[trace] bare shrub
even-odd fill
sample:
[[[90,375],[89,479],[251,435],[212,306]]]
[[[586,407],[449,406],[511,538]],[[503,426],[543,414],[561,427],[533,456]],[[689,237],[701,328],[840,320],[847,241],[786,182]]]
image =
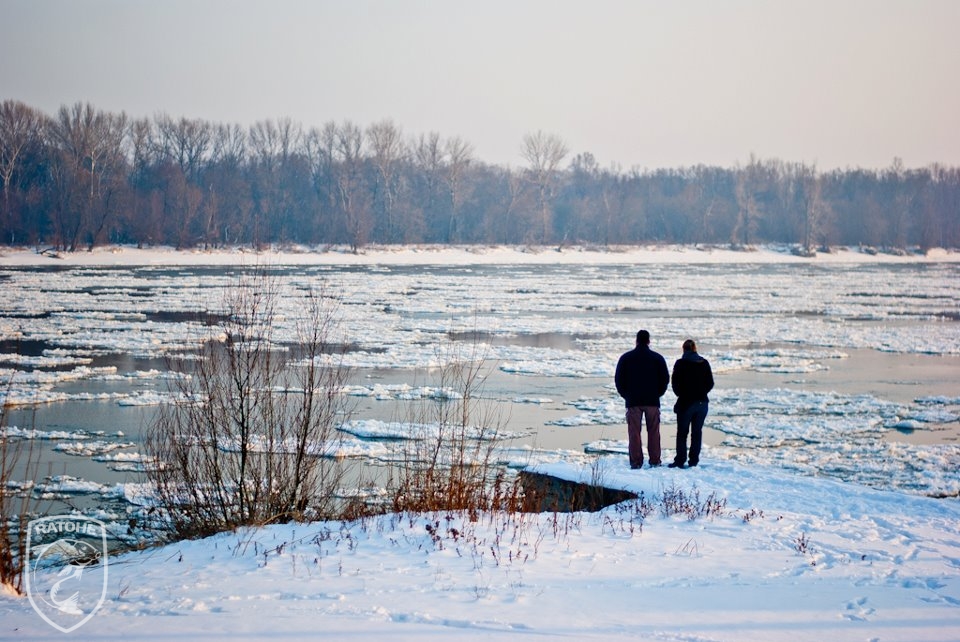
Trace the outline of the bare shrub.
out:
[[[497,461],[495,454],[502,441],[504,420],[494,401],[484,398],[483,392],[490,365],[476,342],[467,345],[452,342],[438,349],[439,367],[435,369],[437,393],[433,399],[412,411],[409,424],[418,428],[404,451],[401,464],[393,471],[388,487],[392,508],[396,512],[466,511],[476,518],[481,511],[518,511],[520,504],[520,487],[518,478]]]
[[[642,491],[636,499],[620,502],[614,505],[611,510],[604,513],[603,518],[604,529],[609,528],[613,535],[620,534],[630,536],[641,533],[645,519],[655,511],[655,507]]]
[[[794,540],[794,547],[797,552],[802,555],[805,555],[812,552],[811,543],[806,533],[801,532]]]
[[[763,511],[755,508],[751,508],[750,510],[745,512],[742,516],[742,521],[745,523],[750,523],[753,519],[758,518],[763,519],[764,515]]]
[[[20,595],[23,591],[23,576],[28,561],[26,557],[26,528],[33,505],[30,483],[17,484],[16,477],[23,476],[24,480],[36,479],[39,465],[39,456],[33,448],[33,441],[19,437],[8,430],[7,411],[9,407],[6,402],[13,384],[14,375],[7,379],[0,415],[0,585],[7,585]]]
[[[224,312],[215,336],[205,337],[194,355],[172,362],[171,369],[182,374],[171,383],[175,401],[163,406],[148,432],[145,450],[161,464],[150,474],[174,532],[181,537],[200,536],[244,525],[336,516],[337,504],[335,493],[345,472],[343,462],[335,457],[342,438],[337,426],[345,407],[342,389],[347,373],[331,339],[337,326],[336,302],[320,292],[307,292],[299,309],[301,317],[296,320],[297,345],[279,346],[273,335],[281,319],[276,308],[280,295],[279,281],[260,268],[241,277],[236,287],[224,294]]]
[[[660,509],[663,516],[668,517],[674,515],[684,515],[692,521],[702,517],[712,518],[722,516],[726,509],[726,499],[718,497],[715,492],[711,492],[705,499],[701,500],[699,490],[695,486],[688,492],[674,485],[663,490],[660,502]]]

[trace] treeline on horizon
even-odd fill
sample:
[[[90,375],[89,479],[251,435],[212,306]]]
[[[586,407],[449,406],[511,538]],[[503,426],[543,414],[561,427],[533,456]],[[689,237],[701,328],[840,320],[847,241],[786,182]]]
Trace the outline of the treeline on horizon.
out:
[[[470,142],[433,133],[408,137],[389,119],[363,127],[347,121],[310,129],[288,119],[259,121],[250,127],[159,115],[141,120],[100,110],[85,102],[63,107],[52,117],[17,100],[0,102],[0,244],[41,246],[70,251],[104,244],[171,245],[178,248],[281,244],[348,244],[356,249],[368,243],[600,244],[675,243],[731,244],[788,243],[808,252],[841,244],[897,249],[960,246],[960,168],[938,165],[908,170],[897,158],[882,171],[857,168],[824,172],[809,164],[751,158],[747,165],[728,168],[705,166],[653,170],[602,168],[589,152],[572,155],[560,136],[536,131],[518,141],[525,166],[514,168],[487,164],[476,158]]]

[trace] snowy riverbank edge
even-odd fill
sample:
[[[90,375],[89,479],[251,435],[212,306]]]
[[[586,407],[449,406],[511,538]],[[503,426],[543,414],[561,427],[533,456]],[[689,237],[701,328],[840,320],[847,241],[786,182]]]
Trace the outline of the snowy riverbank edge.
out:
[[[693,264],[766,263],[830,264],[841,263],[929,263],[960,262],[960,251],[937,248],[922,252],[893,253],[858,247],[837,248],[808,257],[799,255],[789,245],[764,245],[742,250],[719,246],[670,245],[620,246],[599,247],[593,246],[421,245],[370,245],[355,251],[343,246],[303,247],[280,247],[259,251],[243,248],[177,250],[170,247],[139,248],[132,246],[99,246],[90,251],[58,252],[35,248],[0,248],[0,266],[36,266],[243,265],[488,265],[557,264],[600,265],[689,263]]]
[[[960,507],[958,503],[874,490],[826,479],[794,476],[774,468],[706,460],[694,470],[648,469],[629,471],[624,457],[608,457],[600,467],[543,466],[542,472],[572,479],[602,478],[605,483],[642,493],[651,500],[671,488],[727,500],[724,515],[691,519],[654,513],[642,520],[622,505],[594,513],[528,515],[513,521],[483,514],[475,521],[462,514],[381,517],[348,524],[324,523],[267,526],[131,553],[111,560],[107,593],[101,609],[69,639],[258,639],[417,640],[454,637],[467,640],[634,639],[678,642],[832,640],[957,641],[960,630]],[[64,639],[33,612],[27,599],[0,594],[0,639]]]

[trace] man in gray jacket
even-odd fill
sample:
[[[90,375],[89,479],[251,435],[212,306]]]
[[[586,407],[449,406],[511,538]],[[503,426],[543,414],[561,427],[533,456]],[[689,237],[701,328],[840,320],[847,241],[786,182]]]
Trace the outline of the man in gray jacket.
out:
[[[628,452],[631,469],[638,469],[642,467],[644,459],[641,436],[642,422],[646,420],[647,430],[647,442],[650,466],[655,467],[661,465],[660,424],[660,399],[667,389],[669,382],[669,373],[664,357],[650,349],[650,333],[646,330],[640,330],[636,337],[636,348],[623,354],[618,361],[615,376],[615,382],[618,393],[625,399],[628,434]]]

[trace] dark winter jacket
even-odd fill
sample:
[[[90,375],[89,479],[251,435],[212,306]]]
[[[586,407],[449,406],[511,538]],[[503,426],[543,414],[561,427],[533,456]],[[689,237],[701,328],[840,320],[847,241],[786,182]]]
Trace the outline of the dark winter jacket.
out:
[[[618,393],[623,397],[627,408],[639,406],[660,406],[660,398],[667,390],[670,378],[665,359],[662,355],[651,350],[649,346],[643,345],[623,354],[618,361],[615,376],[615,382]]]
[[[709,362],[694,351],[685,351],[682,357],[675,362],[672,377],[672,388],[678,397],[675,410],[683,410],[698,401],[708,401],[707,393],[711,391],[714,385],[714,380]]]

